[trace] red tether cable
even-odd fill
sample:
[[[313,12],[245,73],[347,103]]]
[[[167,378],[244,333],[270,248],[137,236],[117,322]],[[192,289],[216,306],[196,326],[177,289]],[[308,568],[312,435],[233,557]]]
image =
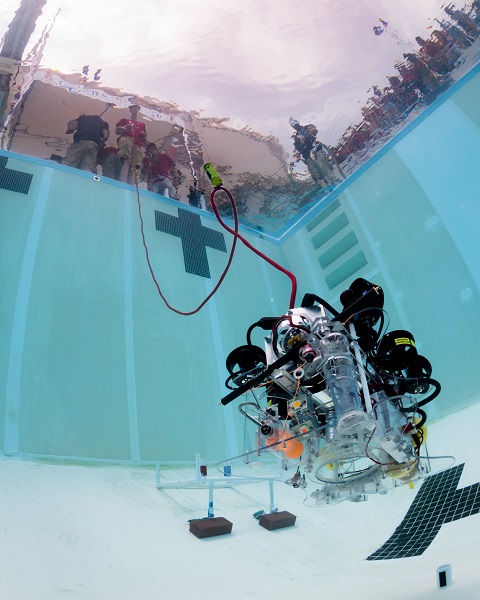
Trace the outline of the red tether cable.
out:
[[[211,192],[210,200],[216,217],[220,224],[237,239],[237,238],[246,246],[256,254],[275,268],[288,276],[291,281],[291,291],[289,309],[294,309],[297,289],[297,280],[293,273],[287,270],[250,244],[238,231],[238,218],[236,208],[231,193],[223,187],[217,187]],[[231,228],[223,222],[218,212],[214,199],[215,195],[220,190],[224,191],[227,195],[231,204],[234,217],[235,229]]]
[[[140,197],[137,179],[137,174],[135,169],[135,182],[137,197],[138,210],[141,226],[141,233],[147,264],[153,281],[157,289],[158,293],[167,307],[175,313],[185,316],[189,316],[198,312],[210,299],[217,291],[222,283],[232,263],[236,245],[238,239],[246,246],[256,254],[278,270],[284,273],[290,278],[292,285],[289,308],[294,308],[297,288],[297,282],[295,276],[291,272],[287,270],[250,244],[238,231],[238,216],[235,204],[231,193],[226,189],[220,186],[214,188],[210,197],[211,203],[216,217],[221,226],[233,235],[233,241],[228,261],[226,266],[220,278],[212,291],[202,302],[198,307],[190,311],[182,311],[171,306],[164,295],[156,278],[150,260],[144,232],[144,223],[141,208]],[[216,193],[221,190],[226,194],[232,208],[234,219],[234,229],[225,224],[220,216],[214,199]]]
[[[149,258],[149,254],[144,232],[144,224],[141,209],[140,198],[137,179],[135,175],[135,180],[137,195],[138,212],[139,214],[141,225],[141,234],[146,257],[147,264],[153,281],[160,296],[168,308],[179,315],[188,316],[195,314],[205,305],[216,292],[222,283],[229,269],[233,259],[237,238],[234,237],[227,264],[220,278],[212,291],[202,302],[198,307],[190,311],[181,311],[171,306],[163,294],[156,278]],[[238,228],[238,219],[235,217],[235,232]]]

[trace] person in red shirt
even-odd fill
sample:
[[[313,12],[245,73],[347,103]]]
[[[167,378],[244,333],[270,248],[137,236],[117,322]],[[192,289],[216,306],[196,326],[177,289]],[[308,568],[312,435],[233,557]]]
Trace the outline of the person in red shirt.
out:
[[[177,193],[172,182],[173,175],[173,171],[175,164],[174,160],[167,154],[160,151],[154,143],[149,143],[146,149],[146,156],[143,162],[142,174],[147,178],[147,189],[155,193],[166,195],[164,190],[168,190],[168,197],[173,198],[177,198]]]
[[[146,143],[146,131],[144,123],[137,120],[140,109],[140,105],[133,105],[129,107],[131,115],[131,119],[122,118],[116,125],[116,134],[120,136],[118,139],[118,156],[122,161],[122,165],[119,176],[119,180],[123,182],[133,184],[135,179],[134,169],[140,169],[142,165],[144,154],[143,148]]]

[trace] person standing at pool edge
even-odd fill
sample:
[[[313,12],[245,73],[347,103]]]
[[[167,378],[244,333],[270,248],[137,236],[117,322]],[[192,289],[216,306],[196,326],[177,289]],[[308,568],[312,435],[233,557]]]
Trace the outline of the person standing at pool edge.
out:
[[[140,105],[133,105],[129,107],[131,119],[122,118],[116,125],[116,134],[120,136],[118,139],[118,157],[122,160],[122,164],[119,176],[119,180],[123,182],[133,184],[134,182],[134,166],[138,171],[142,165],[144,152],[143,148],[146,142],[146,131],[144,123],[137,120],[140,109]]]
[[[97,174],[97,155],[99,146],[105,142],[109,136],[109,124],[96,115],[82,115],[77,118],[68,122],[66,133],[68,134],[73,133],[73,143],[68,147],[66,155],[61,164],[91,172]]]

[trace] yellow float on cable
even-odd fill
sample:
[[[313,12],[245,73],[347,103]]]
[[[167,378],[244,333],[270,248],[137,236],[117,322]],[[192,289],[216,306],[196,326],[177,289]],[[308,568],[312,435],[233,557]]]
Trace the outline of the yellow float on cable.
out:
[[[211,182],[214,187],[219,187],[223,185],[222,179],[221,178],[214,167],[212,163],[209,162],[204,164],[204,170]]]

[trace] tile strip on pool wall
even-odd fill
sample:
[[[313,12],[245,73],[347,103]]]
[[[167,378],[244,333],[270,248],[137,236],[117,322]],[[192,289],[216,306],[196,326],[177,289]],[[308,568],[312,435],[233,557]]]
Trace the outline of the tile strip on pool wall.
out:
[[[130,455],[132,461],[140,461],[140,449],[138,425],[138,412],[136,390],[134,336],[133,311],[133,302],[132,275],[133,271],[132,262],[132,206],[130,193],[124,192],[124,322],[125,346],[126,385],[128,412],[130,447]]]

